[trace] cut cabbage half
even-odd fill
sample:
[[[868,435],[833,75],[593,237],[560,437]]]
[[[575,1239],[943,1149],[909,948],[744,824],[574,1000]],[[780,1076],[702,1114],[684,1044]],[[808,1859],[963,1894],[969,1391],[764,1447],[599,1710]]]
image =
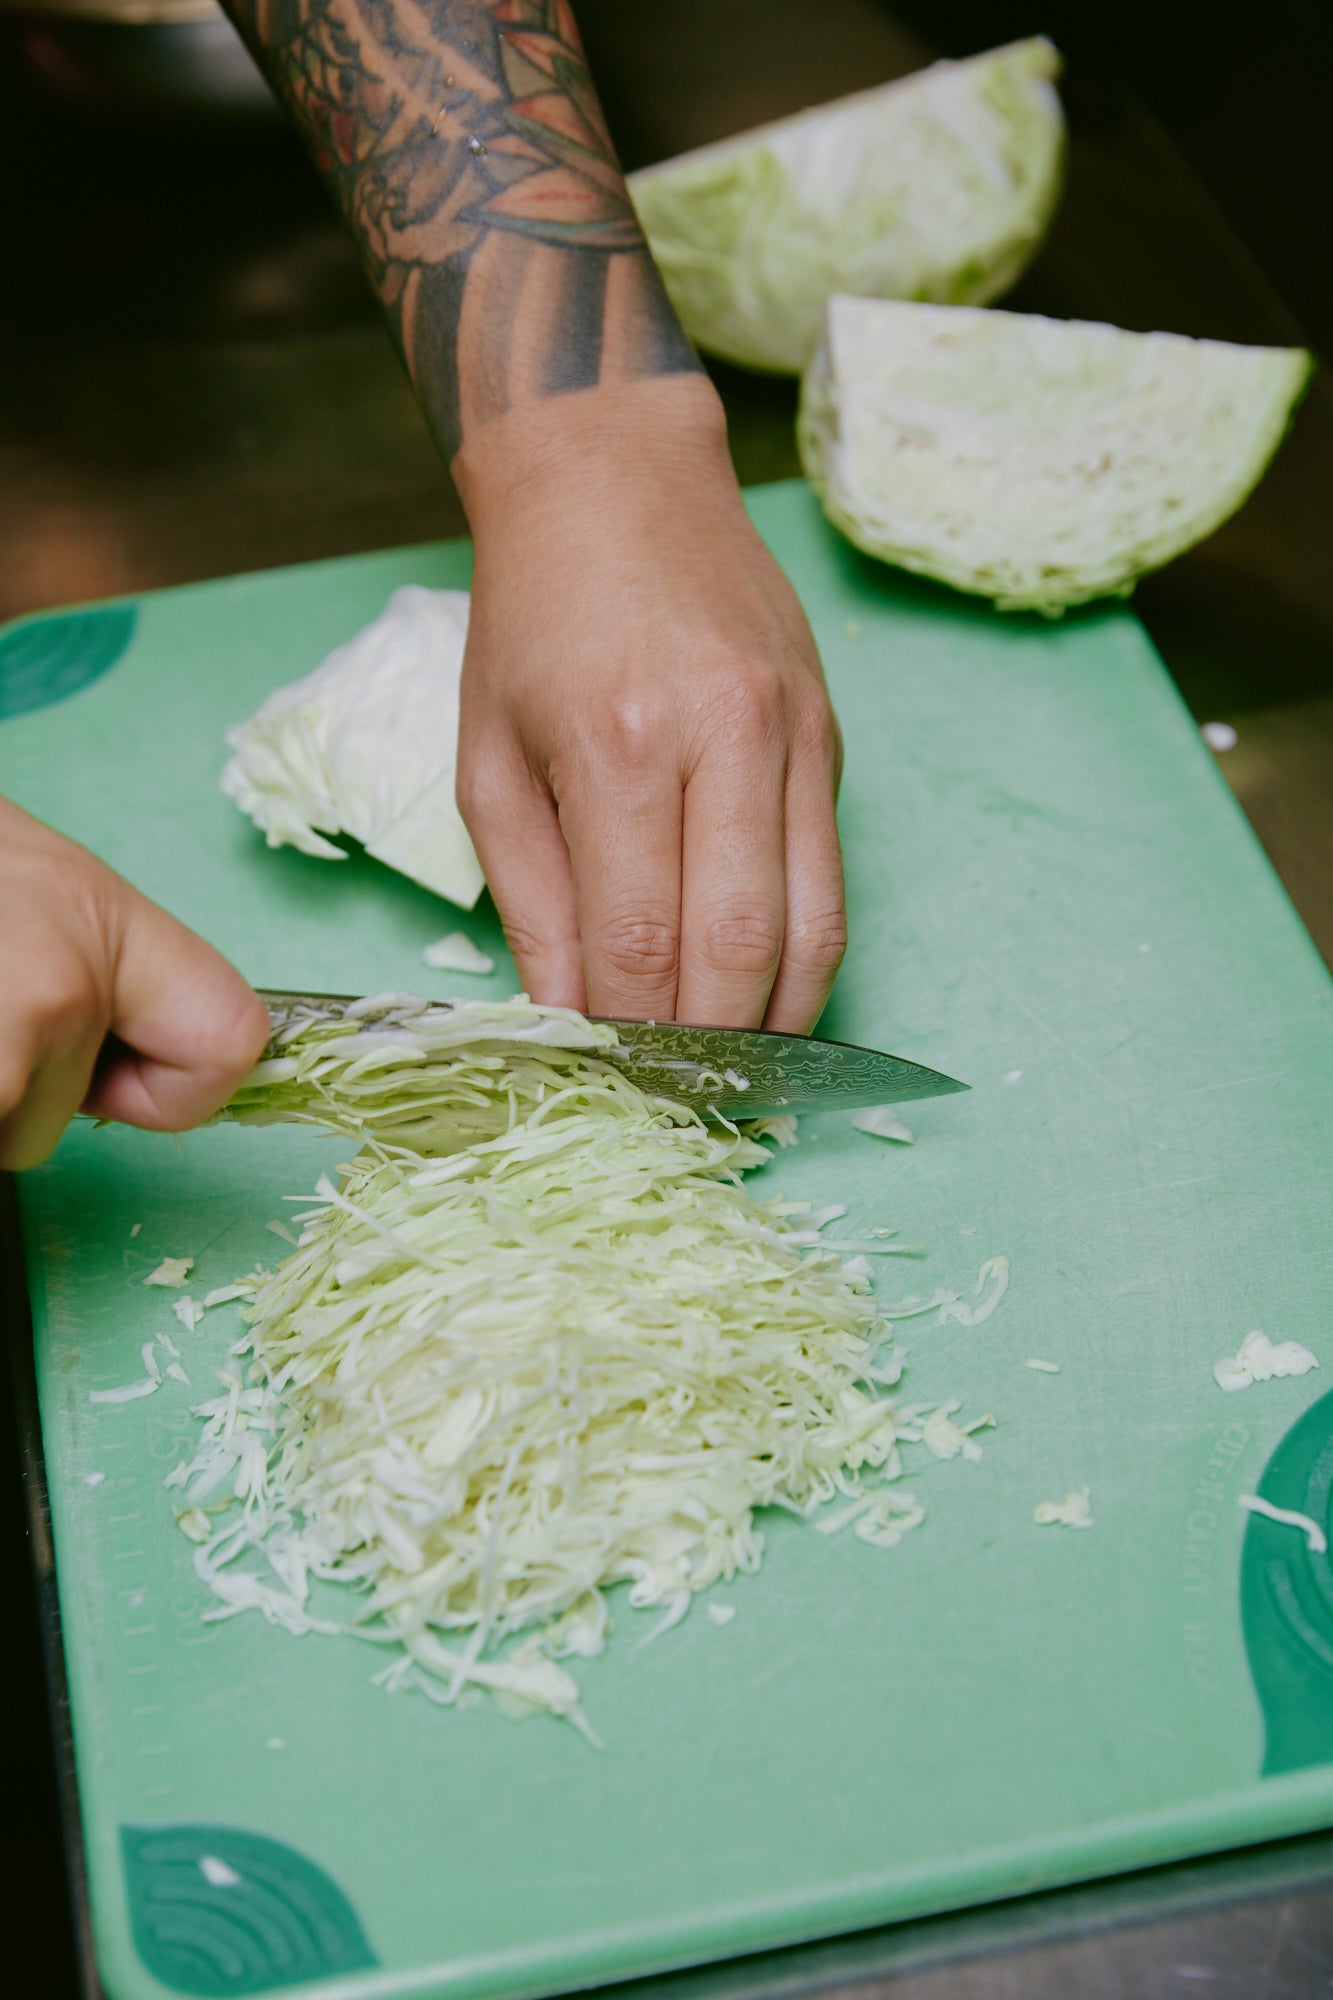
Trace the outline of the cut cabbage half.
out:
[[[469,608],[469,593],[407,586],[393,592],[383,613],[302,679],[274,691],[251,719],[227,732],[235,754],[221,773],[220,786],[265,834],[269,846],[291,845],[310,855],[340,861],[346,854],[324,836],[342,832],[361,842],[372,856],[465,909],[474,906],[484,885],[481,869],[454,797],[458,728],[458,693]]]
[[[1210,534],[1244,502],[1282,439],[1313,366],[1305,351],[1252,347],[1002,312],[838,297],[830,302],[821,342],[805,379],[798,430],[803,465],[833,522],[864,551],[959,589],[991,597],[1001,608],[1052,612],[1107,594],[1127,594],[1137,580]]]
[[[1064,128],[1055,82],[1061,59],[1048,41],[1035,37],[961,62],[941,62],[913,76],[833,102],[644,169],[630,177],[630,193],[669,293],[687,331],[701,347],[753,368],[799,373],[816,342],[824,304],[833,293],[970,302],[993,299],[1013,283],[1039,246],[1059,197]]]

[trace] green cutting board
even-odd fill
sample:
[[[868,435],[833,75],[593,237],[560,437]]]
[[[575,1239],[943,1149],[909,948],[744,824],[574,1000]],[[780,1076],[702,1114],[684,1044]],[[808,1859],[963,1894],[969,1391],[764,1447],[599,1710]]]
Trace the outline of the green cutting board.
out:
[[[162,1476],[190,1447],[190,1411],[236,1330],[229,1308],[180,1341],[194,1386],[107,1408],[88,1393],[136,1377],[140,1344],[176,1320],[141,1278],[165,1254],[194,1256],[196,1293],[283,1253],[266,1227],[340,1150],[304,1132],[220,1129],[172,1139],[82,1127],[20,1189],[97,1955],[110,2000],[189,1994],[522,1996],[687,1964],[1307,1828],[1333,1820],[1333,1572],[1294,1531],[1242,1513],[1235,1496],[1254,1489],[1328,1520],[1333,1469],[1333,1074],[1329,979],[1133,615],[1117,607],[1050,624],[999,616],[866,564],[830,532],[799,484],[756,491],[752,512],[810,610],[848,738],[843,803],[853,946],[825,1027],[965,1076],[972,1094],[912,1107],[913,1149],[881,1144],[827,1114],[763,1174],[768,1187],[849,1204],[852,1229],[888,1224],[925,1254],[880,1280],[889,1297],[941,1283],[969,1288],[992,1252],[1013,1260],[1010,1294],[985,1326],[908,1324],[905,1396],[996,1414],[983,1459],[912,1473],[928,1521],[891,1552],[774,1519],[762,1572],[720,1592],[738,1615],[719,1629],[702,1612],[637,1653],[644,1620],[618,1603],[610,1649],[580,1674],[601,1751],[549,1717],[511,1724],[489,1707],[453,1713],[370,1684],[382,1656],[353,1639],[294,1638],[249,1616],[210,1625]],[[449,990],[419,955],[457,914],[360,857],[340,866],[270,851],[216,789],[224,729],[375,614],[398,583],[464,584],[469,552],[459,545],[381,554],[161,593],[128,607],[14,627],[0,642],[2,788],[97,850],[230,954],[258,984]],[[1324,1371],[1223,1396],[1211,1368],[1254,1327],[1313,1346]],[[1036,1504],[1088,1485],[1093,1529],[1036,1528]],[[471,992],[513,990],[509,965]],[[466,925],[498,950],[493,916]]]

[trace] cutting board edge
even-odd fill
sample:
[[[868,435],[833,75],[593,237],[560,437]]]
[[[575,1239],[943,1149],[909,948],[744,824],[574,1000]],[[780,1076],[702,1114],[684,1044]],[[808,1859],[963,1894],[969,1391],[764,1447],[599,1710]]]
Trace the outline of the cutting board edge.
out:
[[[1123,1818],[1073,1840],[1035,1840],[1019,1848],[988,1850],[952,1871],[931,1866],[847,1885],[836,1894],[753,1902],[734,1911],[728,1921],[603,1932],[592,1947],[575,1938],[553,1953],[535,1948],[402,1972],[383,1966],[373,1971],[265,1989],[276,2000],[491,2000],[557,2000],[565,1994],[719,1966],[915,1922],[1219,1854],[1333,1827],[1333,1764],[1268,1780],[1200,1804]],[[163,1985],[143,1966],[130,1935],[119,1849],[105,1833],[88,1859],[96,1957],[107,2000],[167,2000],[179,1990]],[[1231,1831],[1219,1841],[1217,1815],[1234,1813]],[[544,1977],[530,1976],[538,1961],[545,1967]],[[929,1879],[931,1893],[912,1893]]]

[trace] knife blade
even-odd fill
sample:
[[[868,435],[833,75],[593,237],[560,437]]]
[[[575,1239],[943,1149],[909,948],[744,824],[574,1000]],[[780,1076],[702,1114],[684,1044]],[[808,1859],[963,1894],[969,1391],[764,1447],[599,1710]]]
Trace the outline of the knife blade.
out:
[[[590,1052],[615,1063],[645,1092],[685,1102],[704,1115],[734,1120],[832,1108],[854,1109],[964,1091],[971,1086],[908,1059],[844,1043],[773,1032],[589,1017],[615,1029],[617,1045]],[[277,1031],[289,1024],[294,1013],[309,1008],[327,1015],[356,1004],[362,1026],[376,1017],[352,996],[260,990]],[[454,1002],[431,1001],[431,1008],[450,1009]],[[388,995],[385,1012],[404,996]]]

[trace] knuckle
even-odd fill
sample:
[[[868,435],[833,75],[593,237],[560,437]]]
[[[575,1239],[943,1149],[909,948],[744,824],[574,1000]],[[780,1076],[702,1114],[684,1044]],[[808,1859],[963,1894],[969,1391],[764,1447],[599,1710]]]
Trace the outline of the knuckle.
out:
[[[604,925],[594,939],[595,952],[608,968],[624,980],[633,982],[664,981],[675,977],[679,966],[680,945],[678,925],[666,918],[641,913],[613,920]]]
[[[786,942],[788,959],[799,969],[821,974],[835,974],[843,959],[848,944],[848,929],[845,910],[838,905],[797,919],[789,930]]]
[[[775,969],[782,953],[784,933],[780,915],[776,910],[748,907],[716,910],[705,916],[700,927],[698,947],[703,962],[710,971],[764,974]]]
[[[97,1025],[107,1009],[97,976],[84,957],[74,952],[60,952],[37,962],[26,978],[22,1011],[31,1022],[39,1048],[49,1049],[86,1034]]]
[[[710,726],[730,736],[765,737],[776,731],[785,707],[785,697],[782,679],[775,667],[765,660],[732,658],[714,669],[707,695],[706,707]]]
[[[543,962],[557,941],[552,933],[530,917],[502,914],[504,935],[511,954],[520,970],[530,970]]]
[[[483,804],[484,789],[471,762],[463,762],[460,757],[455,780],[455,805],[465,824],[471,826]]]
[[[841,730],[832,707],[821,688],[803,701],[798,709],[793,730],[793,745],[798,752],[840,760],[842,748]]]
[[[640,765],[654,761],[660,751],[667,724],[666,704],[661,691],[635,688],[619,692],[604,704],[597,719],[596,732],[598,748],[623,763]]]
[[[461,744],[455,779],[455,802],[459,813],[469,830],[494,815],[500,789],[497,785],[489,762],[474,752],[465,755]]]

